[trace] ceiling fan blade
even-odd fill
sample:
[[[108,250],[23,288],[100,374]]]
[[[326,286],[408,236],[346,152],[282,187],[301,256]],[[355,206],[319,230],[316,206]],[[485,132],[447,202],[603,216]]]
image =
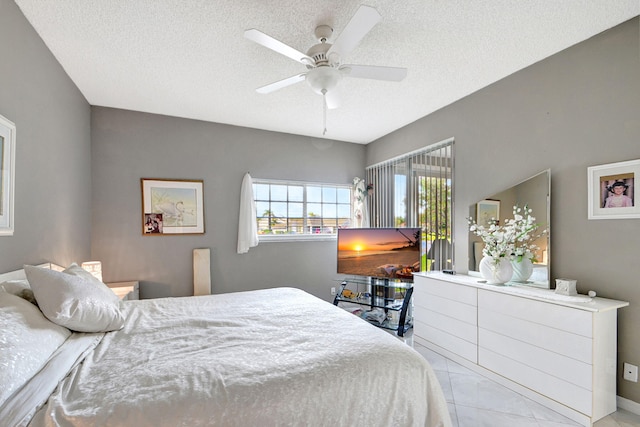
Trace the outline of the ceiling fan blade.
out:
[[[296,61],[307,65],[312,64],[313,66],[314,62],[310,57],[303,53],[268,35],[256,29],[249,29],[244,32],[244,36],[248,39]]]
[[[340,58],[346,57],[359,43],[368,32],[381,20],[381,16],[376,9],[365,5],[361,5],[349,22],[335,41],[327,53],[327,58],[331,53],[338,54]]]
[[[380,66],[354,65],[345,65],[340,67],[340,71],[342,71],[344,76],[359,78],[372,79],[390,81],[401,81],[407,76],[407,69],[405,68]]]
[[[256,92],[263,94],[267,94],[283,88],[305,80],[306,73],[302,73],[297,75],[281,80],[275,82],[258,88],[257,87]]]
[[[334,90],[328,91],[325,95],[325,102],[328,109],[334,109],[338,108],[341,104],[341,96],[340,98],[338,91]]]

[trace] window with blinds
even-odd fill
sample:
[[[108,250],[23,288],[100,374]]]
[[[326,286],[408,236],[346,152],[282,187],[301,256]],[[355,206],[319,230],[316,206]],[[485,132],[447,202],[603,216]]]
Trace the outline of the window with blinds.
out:
[[[421,227],[423,231],[422,271],[433,270],[453,269],[454,259],[452,236],[453,236],[453,177],[454,159],[453,155],[454,141],[451,139],[366,168],[366,182],[373,186],[373,190],[368,200],[371,227]]]

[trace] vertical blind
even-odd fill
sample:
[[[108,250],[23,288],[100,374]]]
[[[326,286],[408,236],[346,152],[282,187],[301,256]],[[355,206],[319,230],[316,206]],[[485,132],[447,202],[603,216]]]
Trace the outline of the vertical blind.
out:
[[[371,227],[421,227],[423,231],[423,245],[424,257],[423,269],[440,270],[453,268],[453,224],[452,220],[453,204],[453,177],[454,159],[453,155],[454,141],[450,139],[366,168],[366,181],[373,186],[372,195],[368,197]]]

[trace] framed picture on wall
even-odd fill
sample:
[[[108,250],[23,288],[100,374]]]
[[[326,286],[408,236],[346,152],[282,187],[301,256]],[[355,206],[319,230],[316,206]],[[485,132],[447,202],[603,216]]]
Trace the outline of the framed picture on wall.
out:
[[[495,221],[497,225],[499,223],[500,205],[500,201],[496,200],[483,200],[477,203],[476,214],[476,224],[486,227],[490,225],[492,220],[496,220]]]
[[[190,234],[201,234],[205,233],[204,220],[203,193],[203,180],[178,180],[141,178],[142,194],[142,235]]]
[[[640,183],[640,159],[588,167],[588,219],[621,219],[640,218],[639,193],[637,188]]]
[[[16,125],[4,117],[0,115],[0,236],[12,236],[14,233],[14,195],[15,161]]]

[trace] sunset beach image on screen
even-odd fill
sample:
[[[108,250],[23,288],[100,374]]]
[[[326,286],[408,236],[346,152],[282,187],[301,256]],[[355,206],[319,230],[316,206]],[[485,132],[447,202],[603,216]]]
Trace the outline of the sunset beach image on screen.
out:
[[[421,232],[420,228],[356,228],[352,229],[339,229],[337,239],[337,273],[341,274],[380,278],[398,279],[404,281],[413,281],[412,273],[420,270],[420,240]]]

